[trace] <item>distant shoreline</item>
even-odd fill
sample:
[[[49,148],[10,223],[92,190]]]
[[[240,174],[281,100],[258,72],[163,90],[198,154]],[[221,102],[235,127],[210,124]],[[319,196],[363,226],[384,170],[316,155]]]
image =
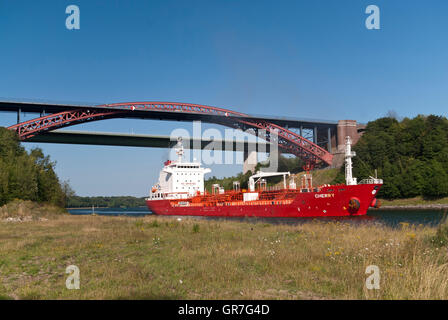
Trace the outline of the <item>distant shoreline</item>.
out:
[[[85,209],[92,209],[91,205],[86,207],[76,207],[64,208],[67,210]],[[95,205],[94,209],[100,209],[117,208],[122,208],[120,207],[111,207],[107,206],[103,207],[96,207]],[[136,206],[134,207],[124,207],[127,208],[144,208],[147,206]]]

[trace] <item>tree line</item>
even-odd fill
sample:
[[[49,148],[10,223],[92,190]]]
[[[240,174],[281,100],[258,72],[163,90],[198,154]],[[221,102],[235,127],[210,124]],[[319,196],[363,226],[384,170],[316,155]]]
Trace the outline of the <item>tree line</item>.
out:
[[[1,206],[15,199],[28,200],[53,204],[62,207],[90,207],[93,205],[96,207],[136,207],[145,205],[144,198],[139,198],[127,196],[107,197],[83,197],[77,196],[68,183],[60,181],[54,170],[56,163],[50,160],[50,156],[45,156],[41,149],[37,148],[27,151],[21,145],[16,133],[3,127],[0,127],[0,206]]]
[[[448,118],[441,116],[432,115],[426,116],[420,115],[414,118],[405,118],[400,121],[392,117],[384,117],[368,123],[365,132],[353,149],[357,155],[353,160],[354,167],[353,172],[359,180],[373,175],[377,168],[378,177],[384,179],[384,184],[378,196],[385,199],[408,198],[419,196],[426,198],[439,198],[448,196]],[[344,168],[342,168],[335,182],[344,182]]]
[[[113,208],[124,207],[128,208],[144,206],[146,205],[145,199],[144,197],[120,196],[107,196],[85,197],[72,195],[67,198],[66,207],[68,208],[72,208],[93,207],[91,206],[100,207],[111,207]]]
[[[28,152],[22,147],[16,133],[0,126],[0,205],[3,205],[15,199],[30,200],[40,202],[45,202],[60,206],[65,205],[66,195],[64,189],[67,185],[60,182],[54,170],[55,162],[52,162],[49,157],[44,155],[41,149],[35,148]]]

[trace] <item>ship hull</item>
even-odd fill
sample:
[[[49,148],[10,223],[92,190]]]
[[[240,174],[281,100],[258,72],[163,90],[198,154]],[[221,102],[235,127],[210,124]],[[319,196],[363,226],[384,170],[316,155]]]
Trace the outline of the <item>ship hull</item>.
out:
[[[211,205],[206,203],[197,205],[186,203],[183,207],[172,203],[173,201],[164,199],[160,200],[146,200],[147,206],[150,211],[157,215],[194,216],[239,217],[324,217],[351,216],[358,216],[365,215],[367,211],[374,203],[375,197],[381,186],[380,184],[363,184],[350,186],[344,185],[330,186],[322,188],[317,192],[298,192],[294,199],[287,201],[278,200],[268,201],[230,202]]]

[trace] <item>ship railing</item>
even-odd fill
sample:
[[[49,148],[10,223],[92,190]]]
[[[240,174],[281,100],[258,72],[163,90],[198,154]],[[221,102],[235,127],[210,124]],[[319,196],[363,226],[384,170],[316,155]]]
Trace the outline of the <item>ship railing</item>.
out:
[[[162,199],[184,199],[189,197],[189,193],[187,192],[156,192],[154,193],[150,192],[149,197],[148,199],[152,200],[157,199],[155,200]]]
[[[383,184],[383,180],[381,179],[373,178],[369,178],[371,179],[364,179],[359,182],[359,184]]]

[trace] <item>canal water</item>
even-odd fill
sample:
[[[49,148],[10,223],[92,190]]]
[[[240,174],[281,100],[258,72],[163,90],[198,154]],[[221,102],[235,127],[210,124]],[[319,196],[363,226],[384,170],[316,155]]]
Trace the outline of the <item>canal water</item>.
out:
[[[239,221],[253,222],[255,223],[259,222],[277,224],[299,224],[314,220],[331,221],[340,221],[357,224],[382,224],[393,227],[399,226],[403,223],[407,223],[415,225],[437,226],[444,217],[445,211],[441,210],[379,210],[370,210],[366,216],[356,217],[320,218],[226,218],[218,217],[214,218],[208,217],[194,217],[198,219],[219,220],[229,219]],[[128,216],[139,217],[152,214],[146,207],[138,207],[136,208],[95,208],[94,213],[98,215],[113,216]],[[85,209],[68,209],[69,213],[76,215],[85,215],[92,214],[92,208]]]

